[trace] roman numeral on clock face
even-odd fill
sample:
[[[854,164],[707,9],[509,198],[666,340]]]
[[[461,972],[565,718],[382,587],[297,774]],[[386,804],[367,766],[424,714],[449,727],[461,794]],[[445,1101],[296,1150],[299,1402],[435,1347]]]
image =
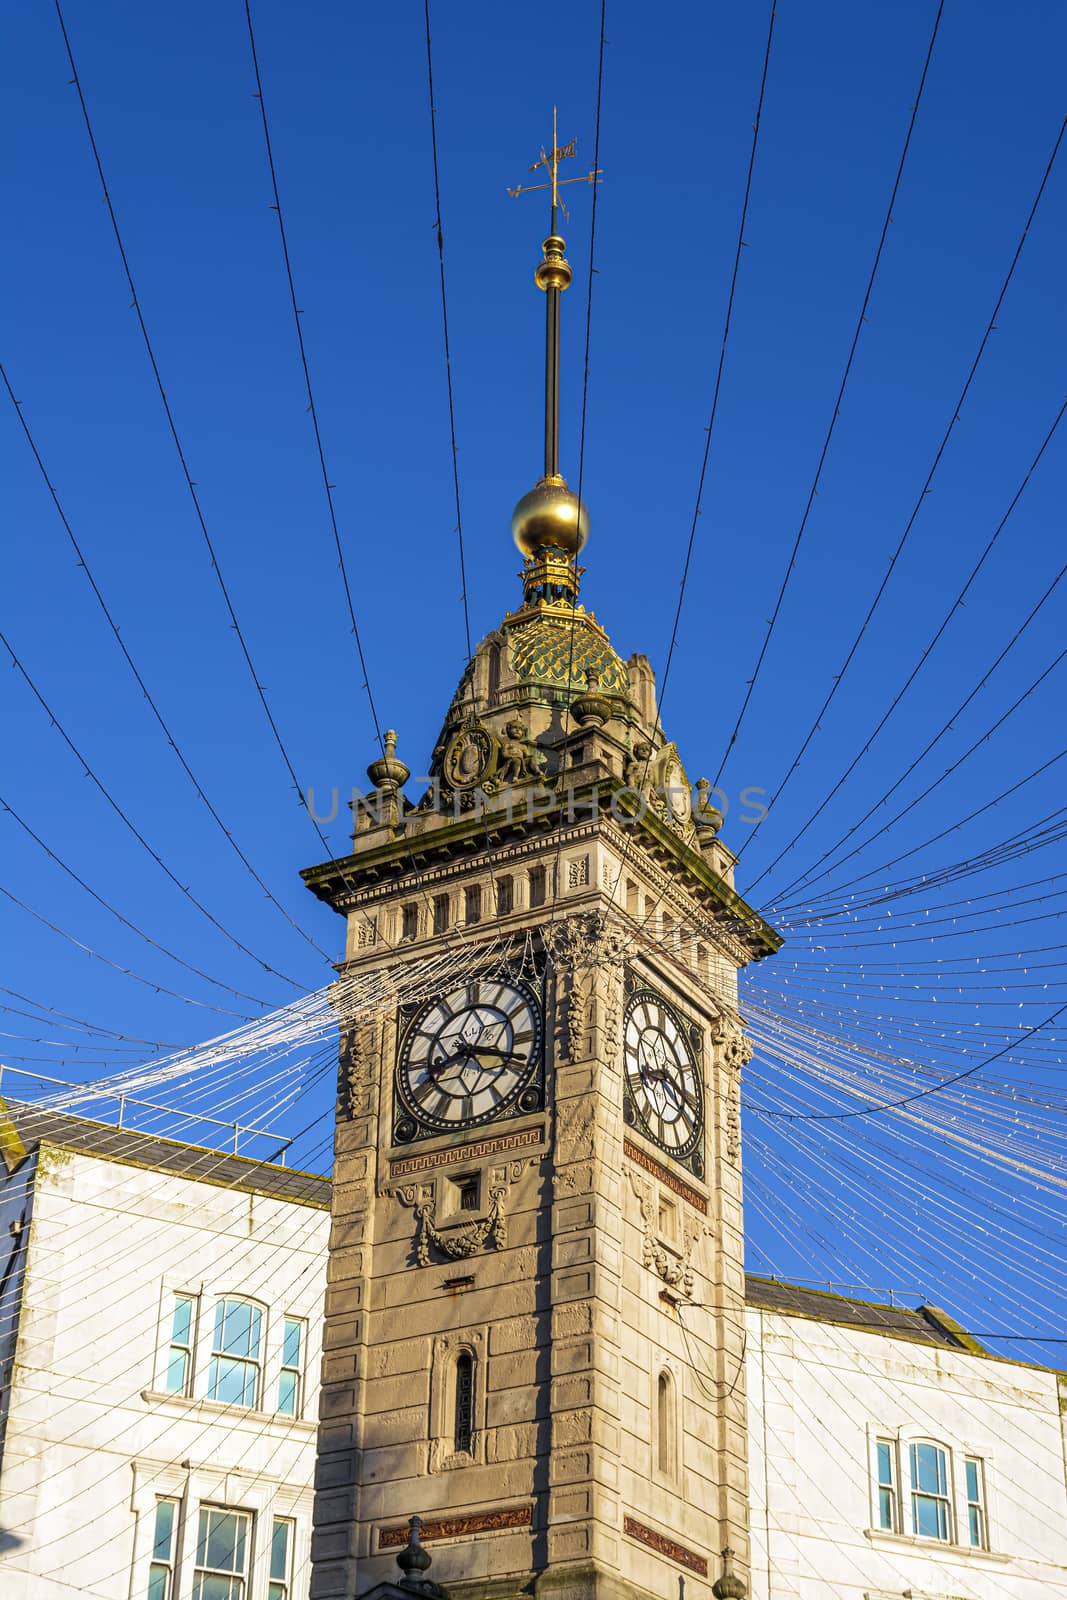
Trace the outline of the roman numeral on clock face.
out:
[[[701,1079],[687,1041],[685,1026],[668,1003],[645,989],[635,994],[627,1005],[624,1028],[624,1065],[627,1101],[634,1125],[666,1153],[684,1162],[697,1150],[703,1135],[703,1097]]]
[[[525,982],[474,978],[425,1004],[410,1020],[401,1039],[396,1070],[396,1094],[402,1122],[412,1121],[425,1132],[476,1126],[508,1112],[534,1080],[539,1081],[543,1029],[541,1007],[533,990]]]

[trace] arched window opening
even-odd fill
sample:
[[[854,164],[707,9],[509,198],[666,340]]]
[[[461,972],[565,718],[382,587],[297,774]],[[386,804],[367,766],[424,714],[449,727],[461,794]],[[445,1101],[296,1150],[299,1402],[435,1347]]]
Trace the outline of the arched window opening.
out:
[[[910,1464],[913,1531],[915,1535],[947,1542],[953,1542],[952,1513],[949,1482],[947,1451],[933,1442],[917,1442],[910,1445]]]
[[[473,1434],[473,1393],[474,1359],[471,1351],[463,1350],[458,1355],[455,1366],[454,1412],[453,1445],[456,1452],[471,1453]]]
[[[262,1353],[263,1313],[255,1304],[235,1299],[222,1299],[216,1304],[208,1391],[208,1398],[230,1404],[254,1408],[259,1400]]]
[[[657,1381],[656,1422],[657,1466],[659,1472],[665,1476],[673,1476],[675,1444],[674,1384],[668,1371],[661,1371]]]

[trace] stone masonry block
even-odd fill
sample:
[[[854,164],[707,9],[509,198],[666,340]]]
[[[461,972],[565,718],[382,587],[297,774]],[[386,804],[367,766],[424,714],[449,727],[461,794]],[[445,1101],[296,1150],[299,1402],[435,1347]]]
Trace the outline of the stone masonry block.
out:
[[[537,1348],[542,1320],[536,1316],[530,1315],[511,1318],[507,1320],[494,1323],[490,1330],[490,1351],[493,1356],[521,1350]]]
[[[357,1281],[343,1286],[327,1286],[325,1298],[325,1310],[327,1318],[352,1315],[361,1309],[363,1301],[363,1284]]]

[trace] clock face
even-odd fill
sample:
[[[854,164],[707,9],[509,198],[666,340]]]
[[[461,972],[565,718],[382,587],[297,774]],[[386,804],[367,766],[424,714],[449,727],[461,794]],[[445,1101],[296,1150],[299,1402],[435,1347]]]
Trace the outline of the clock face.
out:
[[[431,1133],[479,1125],[512,1111],[529,1111],[541,1109],[540,1074],[542,1038],[542,1012],[536,994],[525,984],[517,980],[475,979],[422,1006],[409,1020],[400,1044],[396,1076],[398,1106],[395,1135],[400,1142]]]
[[[627,1005],[624,1035],[627,1119],[668,1154],[702,1175],[700,1148],[703,1127],[703,1094],[700,1072],[690,1045],[690,1030],[669,1004],[649,990],[638,990]]]

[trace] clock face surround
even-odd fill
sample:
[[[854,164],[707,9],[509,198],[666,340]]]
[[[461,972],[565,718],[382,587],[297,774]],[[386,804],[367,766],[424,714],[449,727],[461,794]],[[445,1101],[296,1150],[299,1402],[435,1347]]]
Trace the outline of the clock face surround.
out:
[[[522,980],[509,978],[476,978],[457,985],[418,1008],[408,1019],[400,1037],[395,1078],[396,1098],[394,1137],[399,1143],[481,1125],[504,1117],[542,1109],[543,1099],[541,1086],[543,1027],[541,1003],[533,988]]]
[[[640,987],[631,996],[626,1007],[624,1027],[625,1120],[666,1154],[685,1165],[699,1177],[703,1176],[702,1142],[704,1125],[703,1088],[696,1044],[700,1033],[684,1020],[666,1000],[649,988]]]

